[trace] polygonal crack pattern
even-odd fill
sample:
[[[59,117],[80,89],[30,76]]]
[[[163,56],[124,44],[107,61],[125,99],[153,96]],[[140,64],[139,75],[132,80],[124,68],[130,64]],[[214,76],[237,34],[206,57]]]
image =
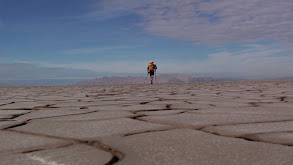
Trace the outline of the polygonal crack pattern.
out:
[[[243,81],[241,82],[218,82],[183,84],[175,84],[131,85],[65,86],[37,87],[1,87],[0,116],[0,165],[5,164],[77,164],[129,164],[222,164],[289,164],[293,162],[293,81]]]

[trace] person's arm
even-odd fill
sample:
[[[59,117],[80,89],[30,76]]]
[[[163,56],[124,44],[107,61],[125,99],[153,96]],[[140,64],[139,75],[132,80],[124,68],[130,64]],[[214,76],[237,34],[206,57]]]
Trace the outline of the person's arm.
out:
[[[147,68],[147,72],[149,72],[149,65]]]

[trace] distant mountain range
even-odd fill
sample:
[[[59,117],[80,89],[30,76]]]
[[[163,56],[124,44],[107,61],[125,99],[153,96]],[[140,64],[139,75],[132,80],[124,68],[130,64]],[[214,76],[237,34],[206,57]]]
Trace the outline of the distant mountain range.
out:
[[[0,64],[0,80],[33,80],[38,79],[36,80],[45,79],[85,79],[97,77],[101,76],[102,75],[96,72],[84,69],[76,69],[60,68],[38,67],[30,64],[20,63],[13,63],[11,64]]]
[[[31,80],[0,80],[0,87],[3,86],[48,86],[65,85],[71,85],[76,83],[79,82],[89,80],[87,79],[33,79]]]
[[[154,78],[154,82],[161,83],[181,83],[200,82],[205,82],[224,81],[236,81],[243,80],[245,79],[229,78],[223,78],[203,77],[193,77],[186,74],[182,74],[177,73],[173,74],[161,74]],[[135,84],[146,83],[150,83],[149,76],[147,77],[141,77],[143,76],[137,77],[120,77],[114,76],[112,77],[107,77],[97,78],[92,80],[79,82],[77,85],[90,85],[109,84]]]
[[[97,72],[89,70],[83,69],[77,69],[54,67],[41,67],[30,64],[23,63],[1,64],[0,62],[0,86],[40,86],[47,85],[45,86],[60,85],[82,84],[86,85],[105,84],[118,84],[149,83],[149,78],[144,77],[145,73],[124,73],[102,72]],[[228,81],[247,80],[251,79],[256,80],[260,80],[260,78],[254,78],[248,77],[244,75],[233,73],[191,73],[187,74],[159,74],[154,82],[163,83],[195,82],[222,81]],[[289,77],[282,77],[278,78],[272,77],[273,78],[261,79],[264,80],[293,80],[293,76]]]
[[[282,77],[280,78],[276,78],[272,80],[293,80],[293,77]]]

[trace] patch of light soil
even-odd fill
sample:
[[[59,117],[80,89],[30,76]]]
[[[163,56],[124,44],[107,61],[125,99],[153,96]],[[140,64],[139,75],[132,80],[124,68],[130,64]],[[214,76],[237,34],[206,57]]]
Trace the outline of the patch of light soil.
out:
[[[56,162],[52,161],[48,161],[42,158],[35,156],[29,156],[30,159],[35,160],[47,165],[66,165],[64,164],[60,164]]]

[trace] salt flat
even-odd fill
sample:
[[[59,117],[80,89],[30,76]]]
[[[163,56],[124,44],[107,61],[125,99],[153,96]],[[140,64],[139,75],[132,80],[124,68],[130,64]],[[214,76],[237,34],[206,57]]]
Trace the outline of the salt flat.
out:
[[[0,165],[12,164],[63,164],[67,165],[98,164],[125,164],[129,165],[146,164],[241,164],[293,164],[293,81],[243,81],[241,82],[222,82],[167,84],[102,85],[92,86],[61,86],[39,87],[0,87]]]

